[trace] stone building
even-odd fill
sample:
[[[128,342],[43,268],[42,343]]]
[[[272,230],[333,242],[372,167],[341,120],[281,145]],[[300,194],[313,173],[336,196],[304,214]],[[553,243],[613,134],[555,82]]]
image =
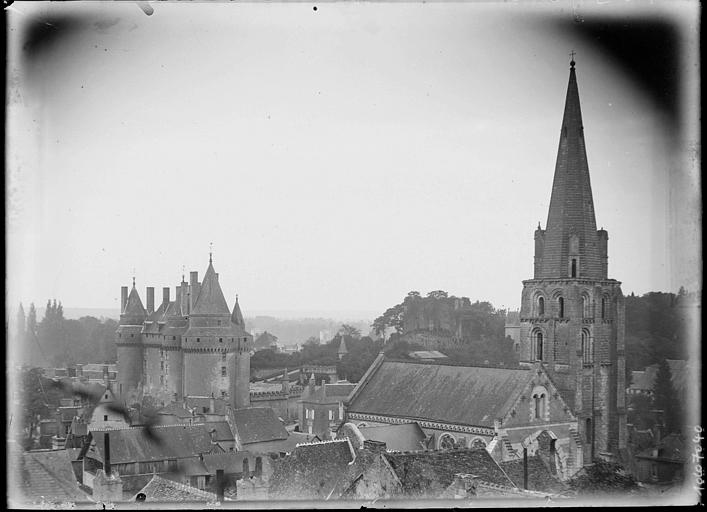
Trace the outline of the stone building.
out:
[[[579,439],[577,420],[544,367],[539,363],[530,368],[506,368],[467,366],[458,364],[414,362],[407,360],[387,360],[381,353],[345,401],[345,422],[354,423],[360,430],[371,427],[411,423],[417,423],[428,437],[424,445],[431,450],[459,448],[485,448],[499,463],[521,459],[525,450],[530,457],[543,452],[560,479],[565,480],[581,469],[583,462],[582,444]]]
[[[598,457],[613,458],[626,448],[624,322],[624,297],[618,280],[608,278],[608,233],[603,229],[597,229],[586,152],[575,67],[572,60],[546,229],[538,227],[535,233],[534,278],[523,282],[521,302],[520,363],[527,366],[540,364],[554,382],[562,397],[578,420],[585,462],[590,463]]]
[[[137,400],[140,394],[152,396],[165,403],[188,396],[210,396],[227,397],[234,408],[248,407],[249,403],[250,352],[253,338],[246,330],[237,297],[231,313],[226,302],[210,257],[208,268],[201,283],[196,272],[191,272],[189,284],[183,279],[177,287],[175,300],[170,300],[170,287],[163,288],[162,304],[155,306],[153,286],[148,288],[144,307],[134,283],[129,295],[127,287],[121,289],[121,314],[116,336],[118,359],[118,394],[126,401]]]

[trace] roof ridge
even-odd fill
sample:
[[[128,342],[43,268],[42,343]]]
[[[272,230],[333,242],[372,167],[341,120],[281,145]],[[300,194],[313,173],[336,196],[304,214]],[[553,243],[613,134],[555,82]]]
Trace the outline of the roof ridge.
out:
[[[451,366],[473,368],[479,368],[503,370],[514,370],[527,371],[532,368],[518,366],[518,367],[501,366],[478,364],[470,364],[459,361],[447,360],[430,361],[406,359],[402,358],[388,358],[386,357],[383,363],[390,362],[396,362],[410,364],[430,365],[439,366]]]
[[[336,439],[320,441],[316,441],[301,443],[296,444],[296,447],[305,446],[317,445],[326,444],[330,444],[338,442],[348,442],[348,438],[342,438],[340,439],[338,438]]]

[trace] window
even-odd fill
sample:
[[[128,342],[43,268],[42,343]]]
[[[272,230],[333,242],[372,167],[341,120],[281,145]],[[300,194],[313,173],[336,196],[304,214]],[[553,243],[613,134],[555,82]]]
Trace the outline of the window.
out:
[[[221,361],[222,359],[222,361],[226,361],[226,353],[222,353]]]
[[[176,340],[176,336],[172,336],[172,340],[175,341]]]
[[[546,407],[546,397],[545,393],[541,393],[533,395],[534,405],[534,419],[538,419],[540,420],[544,419],[545,415]]]
[[[223,338],[219,338],[219,342],[222,343],[223,343]]]
[[[334,419],[334,411],[332,410],[330,410],[328,411],[329,415],[329,419],[330,421]]]
[[[602,298],[601,301],[601,318],[604,319],[605,319],[606,307],[606,302],[605,298]]]
[[[196,341],[199,342],[200,342],[200,338],[197,337]]]
[[[586,364],[590,364],[592,361],[592,341],[590,336],[587,331],[583,330],[581,334],[581,347],[583,363]]]
[[[586,443],[592,443],[592,420],[588,417],[585,422],[585,439]]]
[[[542,332],[537,332],[535,336],[535,360],[542,361],[543,359],[543,336]]]
[[[444,433],[440,438],[439,445],[439,449],[443,450],[450,449],[454,449],[456,446],[456,442],[454,437],[449,434]]]
[[[226,391],[222,390],[221,393],[221,397],[226,397]]]
[[[221,320],[217,320],[217,326],[221,326]]]
[[[103,417],[103,421],[108,421],[108,415],[104,415]]]
[[[575,278],[576,276],[577,278],[577,260],[573,258],[571,262],[571,277]]]
[[[583,318],[589,318],[590,316],[590,300],[588,296],[584,295],[582,298],[582,300]]]
[[[161,360],[160,365],[161,370],[164,370],[164,361],[162,361]]]
[[[477,449],[483,449],[487,447],[486,443],[483,439],[479,438],[475,438],[471,443],[471,447]]]
[[[225,366],[221,368],[221,375],[222,377],[226,377],[227,373],[227,370]]]
[[[559,318],[564,318],[564,299],[563,297],[559,297],[558,301],[559,311]]]
[[[163,385],[164,383],[164,376],[160,376],[160,384]]]
[[[544,299],[543,297],[539,297],[538,302],[538,314],[539,316],[543,316],[545,312],[544,311]]]

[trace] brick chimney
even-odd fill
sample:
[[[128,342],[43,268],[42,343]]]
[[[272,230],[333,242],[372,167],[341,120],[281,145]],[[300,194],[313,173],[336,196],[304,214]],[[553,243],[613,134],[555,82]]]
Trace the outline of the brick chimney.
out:
[[[154,287],[147,287],[146,290],[146,305],[147,313],[150,314],[154,312]]]
[[[166,304],[170,302],[170,288],[168,287],[163,287],[163,303]]]
[[[121,315],[124,312],[127,301],[128,295],[128,287],[126,286],[122,286],[121,289],[121,298],[120,311]]]

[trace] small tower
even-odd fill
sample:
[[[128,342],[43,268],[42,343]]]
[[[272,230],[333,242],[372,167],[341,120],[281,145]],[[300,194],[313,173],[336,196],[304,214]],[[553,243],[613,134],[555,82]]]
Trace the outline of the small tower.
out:
[[[341,341],[339,345],[338,352],[338,359],[341,360],[348,352],[345,341],[344,335],[342,333],[341,335]]]
[[[135,285],[135,279],[133,276],[133,286],[128,296],[127,287],[121,287],[121,313],[118,327],[115,334],[118,362],[118,394],[125,400],[131,392],[136,392],[143,379],[143,354],[142,331],[147,314]]]

